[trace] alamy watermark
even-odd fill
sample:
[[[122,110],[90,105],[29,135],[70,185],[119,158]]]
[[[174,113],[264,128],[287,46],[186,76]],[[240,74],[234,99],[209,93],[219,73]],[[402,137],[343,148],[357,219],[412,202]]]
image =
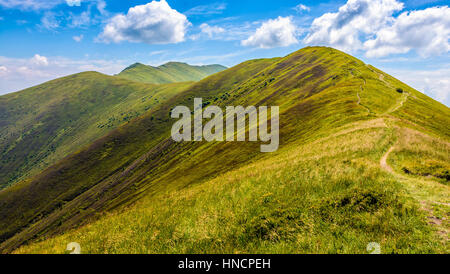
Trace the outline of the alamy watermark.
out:
[[[193,115],[188,106],[177,106],[171,112],[171,117],[180,119],[173,125],[171,133],[172,139],[177,142],[186,141],[225,141],[229,142],[234,141],[246,141],[247,116],[248,118],[248,141],[254,142],[259,141],[267,143],[260,146],[260,152],[273,152],[279,149],[279,106],[270,106],[270,118],[268,118],[268,106],[261,106],[257,108],[254,106],[242,107],[244,106],[226,106],[225,114],[219,106],[209,106],[203,110],[202,98],[194,98],[194,108]],[[203,119],[209,119],[209,120],[203,127]],[[268,122],[270,120],[270,133]]]
[[[79,243],[75,242],[69,242],[71,243],[67,244],[66,251],[70,252],[70,254],[81,254],[81,247]]]
[[[381,247],[379,243],[375,242],[372,242],[368,243],[368,244],[366,248],[367,252],[369,252],[371,254],[381,254]]]

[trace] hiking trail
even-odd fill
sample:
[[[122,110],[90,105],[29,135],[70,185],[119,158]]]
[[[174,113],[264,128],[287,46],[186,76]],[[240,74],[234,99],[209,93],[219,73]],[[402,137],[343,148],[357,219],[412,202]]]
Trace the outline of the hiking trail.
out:
[[[382,169],[389,173],[405,186],[410,195],[420,203],[421,209],[426,213],[427,222],[435,228],[437,233],[442,240],[448,243],[450,230],[446,217],[438,218],[435,213],[435,209],[444,208],[445,213],[450,211],[450,196],[446,195],[449,193],[449,187],[431,179],[417,178],[398,173],[389,165],[388,160],[390,155],[396,148],[399,142],[397,138],[395,143],[389,147],[385,154],[381,158],[379,164]],[[404,93],[401,99],[384,114],[384,116],[396,111],[402,107],[410,95],[409,93]],[[387,127],[394,130],[398,129],[386,123],[385,123]],[[439,201],[434,200],[439,198]]]

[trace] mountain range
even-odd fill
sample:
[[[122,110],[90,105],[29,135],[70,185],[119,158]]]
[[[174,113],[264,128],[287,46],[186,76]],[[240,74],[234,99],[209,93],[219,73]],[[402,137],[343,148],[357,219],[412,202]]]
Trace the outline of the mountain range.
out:
[[[0,147],[1,151],[0,212],[0,251],[6,253],[64,253],[68,242],[79,242],[85,253],[365,253],[367,242],[380,242],[384,253],[417,253],[444,252],[448,251],[450,152],[450,109],[376,68],[340,51],[325,47],[307,47],[281,58],[251,60],[227,69],[219,65],[196,67],[181,63],[170,63],[156,68],[135,63],[114,77],[94,72],[85,72],[54,80],[32,88],[0,97]],[[169,135],[173,121],[169,114],[176,105],[192,106],[194,98],[203,98],[204,105],[233,106],[280,106],[280,149],[273,153],[260,153],[260,142],[174,142]]]
[[[210,75],[226,69],[226,67],[219,65],[192,66],[185,63],[175,62],[170,62],[163,65],[156,67],[136,63],[128,67],[118,74],[117,76],[125,79],[137,81],[145,83],[163,84],[179,82],[196,81],[200,80]]]
[[[121,124],[126,123],[175,95],[193,82],[224,69],[222,66],[190,66],[186,64],[171,62],[156,68],[139,64],[127,68],[116,77],[109,76],[96,72],[84,72],[55,80],[18,92],[6,95],[0,97],[0,148],[1,152],[0,157],[1,167],[0,189],[41,170],[104,135]],[[142,68],[149,69],[150,72],[141,70]],[[159,85],[162,81],[167,85]]]

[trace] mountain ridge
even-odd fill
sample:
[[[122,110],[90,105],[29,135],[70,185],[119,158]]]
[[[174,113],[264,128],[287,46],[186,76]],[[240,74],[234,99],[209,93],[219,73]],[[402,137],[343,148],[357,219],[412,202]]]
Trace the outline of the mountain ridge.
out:
[[[389,248],[406,251],[405,241],[411,243],[417,251],[441,247],[427,247],[425,243],[434,237],[415,206],[410,206],[404,189],[391,174],[385,172],[378,166],[380,159],[399,138],[401,147],[393,165],[400,172],[404,166],[416,173],[427,166],[410,166],[418,158],[445,166],[449,151],[449,109],[397,80],[371,68],[358,59],[333,49],[321,47],[308,47],[281,58],[250,60],[194,83],[162,104],[97,140],[87,148],[69,156],[30,180],[0,192],[0,218],[11,220],[8,225],[0,224],[1,252],[8,252],[36,237],[42,239],[62,234],[54,240],[65,241],[64,235],[75,237],[93,253],[102,252],[102,241],[107,241],[108,233],[101,233],[99,228],[114,229],[114,224],[131,226],[133,216],[146,216],[140,222],[144,227],[132,227],[147,237],[145,225],[152,234],[165,228],[163,237],[150,240],[157,246],[151,250],[152,243],[142,246],[153,252],[200,252],[195,246],[200,245],[210,252],[238,252],[268,252],[264,245],[279,251],[295,252],[286,245],[290,237],[302,236],[309,226],[315,233],[326,235],[328,241],[342,247],[342,237],[356,237],[355,245],[343,246],[348,251],[356,252],[368,237],[388,237]],[[260,155],[258,143],[176,143],[170,140],[170,109],[178,105],[192,106],[192,97],[201,96],[207,102],[221,106],[234,105],[280,105],[280,151],[270,155]],[[124,231],[114,232],[127,237],[117,243],[125,246],[105,246],[103,252],[135,252],[145,240]],[[436,136],[426,141],[421,140],[416,133],[408,135],[415,142],[423,143],[427,150],[419,151],[403,140],[408,128]],[[222,241],[209,240],[202,234],[190,225],[195,219],[207,228],[203,231]],[[405,222],[414,223],[426,237],[419,239],[412,228],[394,225]],[[333,237],[333,213],[343,224]],[[53,240],[48,240],[30,247],[42,252]],[[79,237],[94,227],[92,233],[91,244]],[[163,249],[173,239],[178,239],[181,245]],[[192,220],[177,215],[177,208],[191,216]],[[333,252],[332,248],[319,245],[319,252]],[[163,207],[160,215],[153,206],[154,202]],[[187,206],[177,202],[178,195],[187,201]],[[177,229],[191,236],[178,238]],[[398,87],[410,95],[406,98],[397,91]],[[209,212],[211,217],[203,217],[202,208]],[[400,231],[398,236],[389,235],[390,230]],[[218,227],[230,227],[222,235]],[[111,216],[102,217],[100,212],[111,212]],[[447,193],[446,185],[441,183],[442,193]],[[431,152],[439,144],[440,152]],[[243,176],[238,174],[241,169],[247,170]],[[299,193],[307,196],[303,203]],[[201,217],[211,221],[202,224]],[[358,213],[368,219],[359,220]],[[212,180],[218,182],[217,186],[210,185]],[[265,175],[265,165],[271,171]],[[158,225],[150,226],[153,219]],[[320,144],[316,150],[312,144]],[[291,187],[296,191],[286,191]],[[70,185],[61,182],[70,181]]]
[[[35,173],[105,134],[109,131],[154,107],[191,83],[184,83],[157,85],[139,83],[102,74],[98,72],[82,72],[53,80],[34,87],[6,95],[0,96],[0,122],[1,127],[0,134],[0,171],[3,175],[0,179],[0,189],[15,182],[21,178],[25,179],[27,175]]]
[[[217,64],[197,66],[193,66],[186,63],[178,62],[169,62],[162,65],[155,67],[139,63],[135,63],[129,66],[115,76],[131,80],[146,83],[161,84],[177,82],[198,81],[210,75],[226,69],[226,67]]]

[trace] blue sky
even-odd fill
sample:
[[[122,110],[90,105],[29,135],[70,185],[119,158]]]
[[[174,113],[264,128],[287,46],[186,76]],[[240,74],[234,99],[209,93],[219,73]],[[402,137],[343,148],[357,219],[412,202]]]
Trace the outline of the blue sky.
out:
[[[204,64],[219,63],[230,67],[248,59],[282,56],[306,46],[323,45],[335,47],[353,55],[387,72],[419,90],[449,106],[450,102],[450,9],[447,1],[431,0],[353,0],[335,1],[281,0],[277,1],[259,0],[229,0],[221,1],[185,0],[149,1],[67,0],[0,0],[0,94],[16,91],[57,77],[88,70],[94,70],[109,74],[117,73],[130,64],[137,62],[153,65],[159,65],[169,61],[180,61],[192,64]]]

